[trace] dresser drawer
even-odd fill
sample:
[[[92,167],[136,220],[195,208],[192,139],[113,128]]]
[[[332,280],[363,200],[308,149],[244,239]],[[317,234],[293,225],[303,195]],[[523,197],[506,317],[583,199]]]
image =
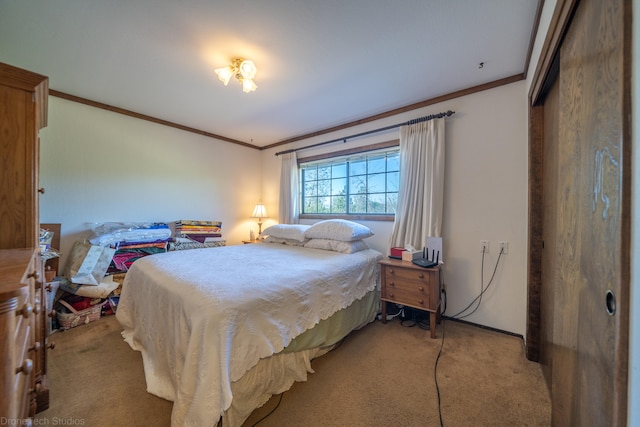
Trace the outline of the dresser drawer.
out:
[[[41,354],[37,350],[43,348],[35,342],[36,317],[42,314],[34,294],[37,274],[40,267],[38,251],[25,249],[0,250],[0,410],[0,414],[8,419],[24,420],[36,412],[36,358]]]
[[[28,288],[24,287],[17,299],[18,300],[15,312],[15,322],[14,339],[16,343],[16,349],[15,360],[20,361],[27,353],[27,349],[33,341],[33,325],[34,321],[33,306],[29,298]]]
[[[18,414],[26,414],[31,412],[30,407],[32,398],[30,390],[34,390],[35,384],[35,361],[32,353],[34,344],[34,332],[35,318],[33,301],[31,301],[29,287],[24,287],[18,299],[18,304],[15,313],[16,322],[15,337],[15,349],[14,370],[15,374],[14,389],[16,393],[18,409]]]
[[[32,415],[33,412],[32,407],[34,403],[34,392],[35,383],[34,360],[29,351],[29,341],[28,339],[19,355],[16,359],[14,387],[17,409],[17,414],[23,416],[26,414]],[[29,326],[27,334],[31,335],[33,331]]]

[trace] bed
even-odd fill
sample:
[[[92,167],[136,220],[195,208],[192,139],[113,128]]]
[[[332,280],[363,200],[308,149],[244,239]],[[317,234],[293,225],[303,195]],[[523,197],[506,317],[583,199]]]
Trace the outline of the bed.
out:
[[[351,253],[274,243],[254,244],[171,252],[144,257],[133,264],[125,279],[116,315],[123,328],[123,337],[133,350],[141,351],[148,392],[173,402],[172,426],[214,426],[221,420],[224,427],[240,426],[254,409],[264,404],[272,395],[287,391],[295,381],[305,381],[308,372],[312,372],[310,361],[328,351],[350,332],[374,320],[379,306],[379,286],[378,261],[383,255],[370,248]]]

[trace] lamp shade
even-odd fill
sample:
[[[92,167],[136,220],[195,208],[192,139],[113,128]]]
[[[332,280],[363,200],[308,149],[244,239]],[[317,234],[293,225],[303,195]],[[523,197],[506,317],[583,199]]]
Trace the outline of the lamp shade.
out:
[[[253,91],[256,90],[257,86],[251,79],[244,79],[242,80],[243,88],[243,92],[248,93]]]
[[[216,69],[215,72],[218,76],[218,77],[224,84],[226,86],[233,75],[234,73],[230,66],[229,68],[227,65],[227,67],[221,68]]]
[[[264,218],[267,216],[265,206],[262,204],[256,204],[253,211],[252,216],[254,218]]]

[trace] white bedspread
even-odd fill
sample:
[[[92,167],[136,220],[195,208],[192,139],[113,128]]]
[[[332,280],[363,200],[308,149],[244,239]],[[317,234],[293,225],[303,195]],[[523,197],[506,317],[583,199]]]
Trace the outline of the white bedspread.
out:
[[[142,353],[148,392],[174,402],[172,417],[172,426],[213,426],[232,402],[231,383],[238,380],[260,360],[284,349],[293,338],[374,289],[379,281],[377,261],[383,255],[371,249],[351,254],[346,254],[306,248],[264,243],[173,252],[145,257],[136,261],[127,273],[117,311],[117,317],[124,329],[123,336],[132,348]]]

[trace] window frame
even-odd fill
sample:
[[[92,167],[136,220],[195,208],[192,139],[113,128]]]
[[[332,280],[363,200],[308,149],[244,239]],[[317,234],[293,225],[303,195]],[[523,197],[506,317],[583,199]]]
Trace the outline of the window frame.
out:
[[[301,165],[305,163],[327,160],[334,158],[366,153],[368,152],[399,147],[399,140],[393,140],[344,150],[336,151],[329,153],[306,157],[297,159],[299,174]],[[370,221],[395,221],[395,214],[383,213],[384,214],[368,213],[347,214],[329,213],[325,214],[313,213],[304,213],[300,212],[299,219],[340,219]],[[300,210],[302,211],[303,200],[302,197],[302,180],[301,178],[298,193],[300,200]]]

